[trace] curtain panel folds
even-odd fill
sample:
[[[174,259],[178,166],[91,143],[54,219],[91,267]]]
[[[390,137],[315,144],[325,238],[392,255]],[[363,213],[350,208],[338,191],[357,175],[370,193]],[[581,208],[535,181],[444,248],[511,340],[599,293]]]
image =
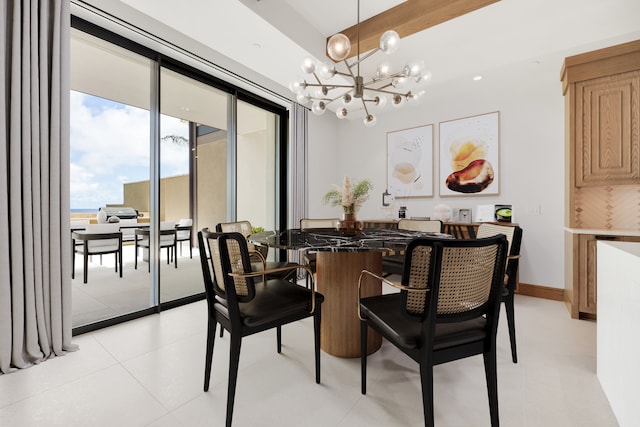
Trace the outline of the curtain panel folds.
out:
[[[3,0],[0,4],[0,29],[3,33],[0,45],[0,99],[3,105],[0,121],[0,242],[0,372],[6,373],[18,368],[24,368],[74,349],[71,333],[71,261],[69,225],[69,45],[70,17],[68,0]]]

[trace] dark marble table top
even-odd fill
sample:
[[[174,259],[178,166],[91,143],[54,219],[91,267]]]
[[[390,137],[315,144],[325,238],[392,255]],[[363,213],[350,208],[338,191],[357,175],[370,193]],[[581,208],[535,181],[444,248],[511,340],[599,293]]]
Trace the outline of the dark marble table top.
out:
[[[270,231],[252,234],[247,238],[251,243],[269,246],[275,248],[314,252],[318,251],[347,252],[370,251],[374,250],[392,253],[401,252],[411,240],[421,237],[451,238],[450,235],[440,233],[420,232],[392,229],[364,229],[353,234],[331,229],[319,229],[311,230],[290,229],[282,231]]]

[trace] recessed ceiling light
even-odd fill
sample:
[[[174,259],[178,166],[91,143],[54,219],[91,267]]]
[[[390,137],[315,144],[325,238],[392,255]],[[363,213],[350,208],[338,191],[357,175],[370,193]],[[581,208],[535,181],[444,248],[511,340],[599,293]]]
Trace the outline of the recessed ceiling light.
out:
[[[473,80],[476,81],[482,80],[483,77],[481,75],[477,75],[473,77]]]

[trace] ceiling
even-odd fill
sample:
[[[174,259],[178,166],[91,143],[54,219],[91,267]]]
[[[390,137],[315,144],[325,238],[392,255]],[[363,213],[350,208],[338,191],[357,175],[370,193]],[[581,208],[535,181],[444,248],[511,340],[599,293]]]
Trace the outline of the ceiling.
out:
[[[640,38],[640,0],[502,0],[470,13],[402,38],[398,52],[389,56],[379,53],[362,63],[361,74],[367,78],[383,60],[391,63],[395,71],[411,60],[423,59],[432,77],[426,89],[482,75],[486,78],[512,64],[543,64],[559,76],[562,60],[567,56]],[[86,4],[101,9],[153,34],[157,34],[171,42],[189,49],[189,40],[195,41],[193,45],[204,46],[262,76],[270,88],[296,99],[286,88],[291,81],[304,75],[299,67],[303,58],[310,56],[325,62],[326,38],[357,23],[357,0],[226,0],[217,2],[209,0],[180,0],[180,8],[175,7],[175,2],[159,2],[155,0],[71,0],[77,4]],[[361,1],[360,20],[365,20],[406,2],[395,0]],[[407,0],[440,4],[452,3],[457,0]],[[157,22],[169,27],[171,31],[162,31]],[[113,65],[102,70],[114,73]]]
[[[522,61],[539,61],[555,54],[563,55],[580,53],[585,50],[640,38],[640,0],[503,0],[402,39],[399,51],[387,58],[399,67],[413,58],[424,59],[432,74],[432,84],[483,74],[507,64]],[[181,8],[176,8],[173,2],[158,2],[154,0],[120,0],[128,5],[248,67],[285,86],[300,73],[300,62],[307,54],[325,61],[324,50],[327,37],[357,22],[357,0],[326,0],[320,1],[298,0],[226,0],[220,8],[221,2],[197,0],[180,0]],[[395,0],[361,1],[359,17],[363,20],[403,2]],[[369,60],[375,67],[377,55]]]

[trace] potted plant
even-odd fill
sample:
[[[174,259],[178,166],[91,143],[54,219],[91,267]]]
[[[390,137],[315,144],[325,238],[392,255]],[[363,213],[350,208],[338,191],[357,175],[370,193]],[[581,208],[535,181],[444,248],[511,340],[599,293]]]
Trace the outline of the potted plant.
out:
[[[334,188],[328,192],[323,197],[323,203],[335,206],[341,206],[343,210],[343,219],[339,224],[339,228],[360,229],[362,224],[355,220],[357,212],[362,205],[369,197],[369,193],[373,188],[371,181],[367,179],[359,180],[354,180],[353,183],[349,177],[345,176],[341,187],[334,184]]]

